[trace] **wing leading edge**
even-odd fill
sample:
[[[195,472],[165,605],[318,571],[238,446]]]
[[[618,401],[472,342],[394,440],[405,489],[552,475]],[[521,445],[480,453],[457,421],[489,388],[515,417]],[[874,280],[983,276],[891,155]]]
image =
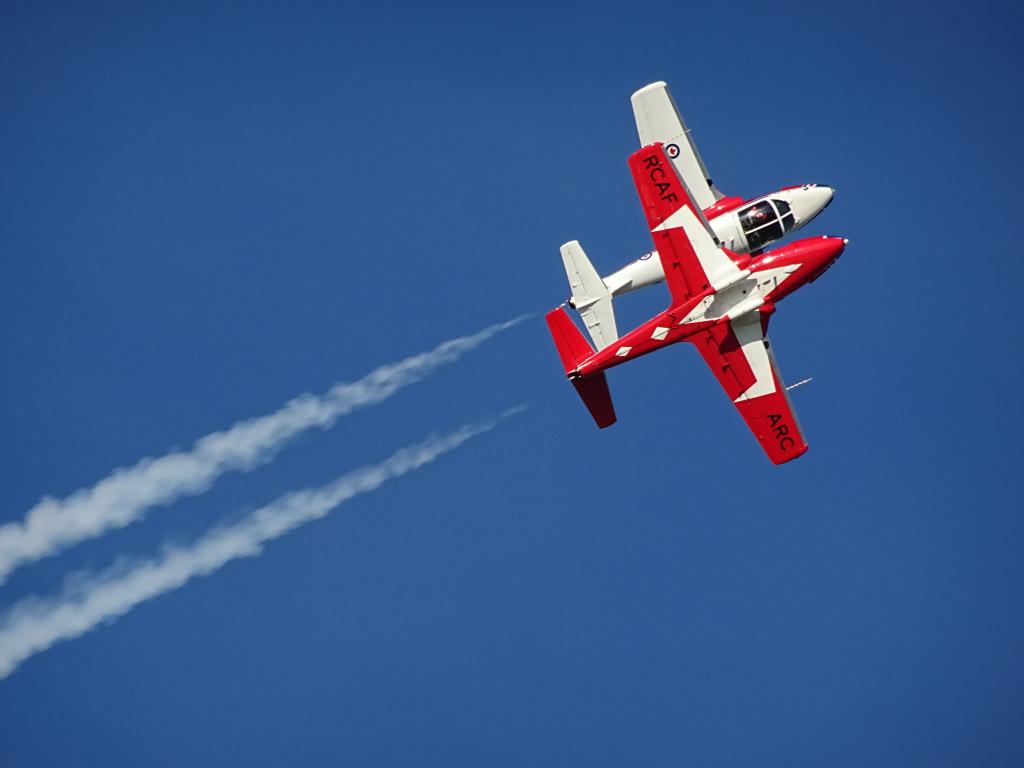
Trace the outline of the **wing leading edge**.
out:
[[[715,325],[691,339],[773,464],[783,464],[804,454],[808,446],[787,394],[766,334],[769,315],[758,312],[752,312],[728,322]]]

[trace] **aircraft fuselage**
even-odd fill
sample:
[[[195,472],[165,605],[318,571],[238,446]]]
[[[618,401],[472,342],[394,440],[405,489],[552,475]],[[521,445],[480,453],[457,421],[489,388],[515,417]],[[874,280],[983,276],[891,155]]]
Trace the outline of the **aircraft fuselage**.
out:
[[[570,376],[587,376],[649,353],[675,342],[683,341],[715,324],[726,322],[753,311],[770,314],[778,302],[799,288],[820,276],[843,253],[847,240],[835,237],[815,237],[797,241],[760,256],[731,255],[740,271],[735,280],[717,288],[710,287],[680,304],[673,306],[583,361]]]
[[[757,252],[786,235],[803,227],[829,205],[834,195],[834,189],[824,185],[806,184],[801,186],[787,188],[747,201],[739,197],[725,197],[703,211],[715,235],[724,247],[736,254],[746,254]],[[652,251],[602,279],[613,297],[662,282],[664,278],[664,271],[657,251]]]

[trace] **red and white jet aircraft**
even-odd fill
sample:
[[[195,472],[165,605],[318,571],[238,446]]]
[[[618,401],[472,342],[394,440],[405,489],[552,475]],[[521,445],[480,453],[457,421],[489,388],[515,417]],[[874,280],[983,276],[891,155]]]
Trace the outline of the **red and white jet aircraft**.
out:
[[[828,186],[813,184],[790,187],[747,201],[740,197],[723,195],[712,182],[690,132],[680,114],[665,82],[654,82],[632,94],[631,101],[641,146],[661,142],[672,165],[708,221],[716,238],[734,253],[759,253],[763,248],[805,225],[819,214],[833,199],[834,190]],[[594,268],[577,240],[561,246],[562,257],[572,289],[571,305],[580,311],[588,331],[597,348],[603,348],[618,338],[611,298],[664,281],[665,277],[657,252],[648,253],[602,279]]]
[[[844,250],[847,240],[831,236],[803,239],[762,255],[741,254],[725,248],[713,233],[707,219],[673,165],[664,144],[657,142],[631,155],[629,163],[671,296],[670,308],[596,352],[562,306],[545,316],[566,372],[599,427],[608,427],[616,421],[604,370],[679,341],[693,342],[772,462],[778,465],[801,456],[808,448],[779,374],[766,334],[770,316],[781,299],[825,272]]]

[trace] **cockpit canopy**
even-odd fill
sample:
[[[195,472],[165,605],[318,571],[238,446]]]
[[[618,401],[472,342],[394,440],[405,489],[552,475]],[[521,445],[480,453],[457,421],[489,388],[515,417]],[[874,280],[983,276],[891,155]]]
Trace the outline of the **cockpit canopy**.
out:
[[[760,201],[738,212],[739,221],[751,251],[756,250],[780,238],[794,228],[795,220],[789,204],[783,200],[774,199]]]

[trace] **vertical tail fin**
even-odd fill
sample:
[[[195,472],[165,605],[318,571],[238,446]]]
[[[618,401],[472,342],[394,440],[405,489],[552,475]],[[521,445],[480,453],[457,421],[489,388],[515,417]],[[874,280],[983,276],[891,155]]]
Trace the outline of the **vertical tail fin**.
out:
[[[549,312],[545,318],[567,375],[572,376],[580,364],[595,352],[580,332],[563,307]],[[584,377],[576,376],[571,379],[574,387],[598,426],[604,428],[613,424],[617,420],[607,383],[605,373],[603,371]]]
[[[572,292],[572,306],[579,311],[590,335],[598,350],[602,349],[618,339],[611,293],[587,257],[579,242],[574,240],[561,246],[560,251]]]

